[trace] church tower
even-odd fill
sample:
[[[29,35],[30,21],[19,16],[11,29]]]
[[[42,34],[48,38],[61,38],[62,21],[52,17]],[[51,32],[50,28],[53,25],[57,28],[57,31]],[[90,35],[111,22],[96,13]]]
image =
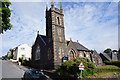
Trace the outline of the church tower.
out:
[[[54,68],[58,66],[62,63],[62,59],[64,56],[68,56],[66,54],[67,46],[65,38],[64,25],[64,16],[61,2],[60,5],[60,9],[56,8],[54,5],[53,0],[52,0],[51,4],[51,8],[49,10],[48,8],[48,4],[46,7],[46,35],[47,39],[48,53],[48,59],[50,63],[51,64],[52,64]]]

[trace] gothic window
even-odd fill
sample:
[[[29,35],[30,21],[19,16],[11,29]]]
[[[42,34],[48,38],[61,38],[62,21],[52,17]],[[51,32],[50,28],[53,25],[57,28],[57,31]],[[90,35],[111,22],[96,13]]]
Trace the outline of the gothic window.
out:
[[[57,29],[59,41],[62,42],[61,32],[61,28],[59,28]]]
[[[86,54],[84,52],[84,57],[86,57]]]
[[[37,46],[36,51],[36,55],[35,60],[39,60],[40,58],[40,48],[41,47]]]
[[[62,59],[62,49],[60,49],[60,54]]]
[[[86,53],[86,57],[89,57],[88,53],[87,55]]]
[[[52,59],[51,58],[51,49],[49,47],[48,52],[48,60]]]
[[[62,38],[60,36],[59,38],[60,42],[62,42]]]
[[[62,25],[62,18],[60,18],[60,25]]]
[[[63,51],[61,47],[59,50],[59,56],[61,60],[63,56]]]
[[[58,30],[58,35],[61,35],[61,29],[59,27],[58,29],[57,32]]]
[[[60,20],[58,16],[57,19],[57,24],[60,24]]]
[[[81,55],[80,53],[80,57],[83,57],[82,53]]]

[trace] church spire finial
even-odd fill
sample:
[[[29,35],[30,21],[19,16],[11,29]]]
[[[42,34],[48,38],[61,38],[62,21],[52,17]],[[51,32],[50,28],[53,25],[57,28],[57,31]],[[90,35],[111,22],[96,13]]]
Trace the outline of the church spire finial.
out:
[[[60,9],[62,9],[62,3],[60,1]]]
[[[72,41],[71,37],[70,36],[70,41]]]
[[[48,4],[46,4],[46,10],[48,10]]]
[[[63,13],[62,4],[60,1],[60,9],[61,13]]]
[[[37,35],[39,35],[39,31],[37,31]]]
[[[53,0],[52,1],[51,6],[54,6],[54,4]]]

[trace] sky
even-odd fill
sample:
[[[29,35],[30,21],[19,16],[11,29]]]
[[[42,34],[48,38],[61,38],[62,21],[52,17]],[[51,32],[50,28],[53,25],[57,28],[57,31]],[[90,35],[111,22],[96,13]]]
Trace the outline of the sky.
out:
[[[64,16],[65,36],[66,40],[70,40],[70,37],[73,41],[77,41],[89,49],[94,49],[99,53],[104,51],[105,49],[110,48],[113,50],[115,49],[118,50],[118,2],[78,2],[80,1],[69,2],[65,1],[67,2],[62,2],[62,4]],[[21,44],[27,43],[31,47],[35,40],[37,35],[37,31],[39,31],[39,33],[45,35],[46,33],[45,29],[46,29],[45,13],[46,7],[46,5],[47,3],[50,9],[51,3],[49,2],[12,2],[12,0],[11,0],[12,4],[10,7],[11,13],[11,18],[10,16],[12,26],[14,27],[10,30],[7,30],[7,31],[0,35],[0,42],[2,45],[0,46],[1,52],[0,56],[3,55],[7,54],[10,48],[14,48]],[[55,7],[60,8],[60,3],[58,2],[54,2]]]

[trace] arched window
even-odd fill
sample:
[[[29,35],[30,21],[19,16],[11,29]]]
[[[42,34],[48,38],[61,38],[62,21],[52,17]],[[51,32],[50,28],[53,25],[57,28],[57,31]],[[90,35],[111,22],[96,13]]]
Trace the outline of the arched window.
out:
[[[51,55],[51,49],[49,47],[48,52],[48,60],[51,60],[52,56]]]
[[[86,57],[86,54],[84,52],[84,57]]]
[[[57,24],[60,24],[60,21],[58,16],[57,19]]]
[[[92,62],[92,54],[90,54],[90,59]]]
[[[82,52],[81,54],[80,52],[79,57],[83,57]]]
[[[62,53],[62,49],[60,47],[60,55],[61,59],[63,55]]]
[[[41,47],[37,46],[36,51],[36,55],[35,60],[39,60],[40,58],[40,48]]]

